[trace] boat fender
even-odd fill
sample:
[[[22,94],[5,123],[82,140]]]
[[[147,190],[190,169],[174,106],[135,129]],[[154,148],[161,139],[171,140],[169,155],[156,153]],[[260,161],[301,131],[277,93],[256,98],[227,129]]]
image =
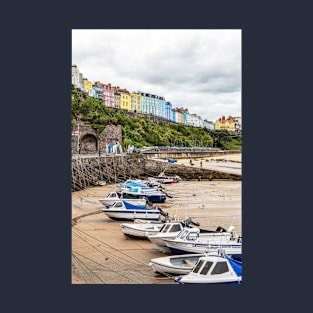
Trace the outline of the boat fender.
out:
[[[231,225],[228,229],[227,231],[231,233],[234,231],[235,227]]]

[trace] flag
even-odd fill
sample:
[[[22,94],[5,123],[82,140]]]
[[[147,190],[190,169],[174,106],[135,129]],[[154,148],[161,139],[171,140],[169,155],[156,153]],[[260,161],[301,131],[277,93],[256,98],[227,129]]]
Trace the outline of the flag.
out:
[[[79,134],[79,132],[77,131],[73,131],[72,134],[72,136],[78,136]]]

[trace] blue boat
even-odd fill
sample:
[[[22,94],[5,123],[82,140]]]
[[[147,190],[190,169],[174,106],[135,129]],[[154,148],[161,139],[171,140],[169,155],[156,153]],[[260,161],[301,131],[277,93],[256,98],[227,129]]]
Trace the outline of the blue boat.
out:
[[[127,202],[127,198],[131,199],[146,198],[148,199],[148,203],[164,203],[167,197],[167,194],[161,190],[153,189],[154,188],[148,189],[144,189],[141,187],[133,187],[129,189],[122,189],[121,192],[122,196]]]
[[[133,188],[134,187],[140,187],[143,189],[148,189],[148,190],[152,188],[153,189],[160,187],[160,184],[152,181],[148,181],[138,180],[128,179],[130,180],[127,180],[123,183],[121,183],[117,186],[119,186],[120,190]]]
[[[173,163],[177,162],[177,160],[169,158],[166,158],[166,159],[169,163]]]
[[[161,208],[157,207],[150,208],[145,206],[139,206],[131,204],[124,200],[118,200],[112,204],[114,205],[107,205],[99,210],[103,212],[109,217],[114,220],[133,220],[137,219],[146,220],[159,220],[160,215],[166,216],[169,214],[164,212]]]

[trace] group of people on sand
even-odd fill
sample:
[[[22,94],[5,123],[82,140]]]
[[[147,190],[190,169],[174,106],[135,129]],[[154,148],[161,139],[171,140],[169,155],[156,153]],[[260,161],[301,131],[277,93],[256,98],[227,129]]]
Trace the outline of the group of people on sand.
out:
[[[190,165],[194,165],[194,162],[193,164],[192,159],[190,159]],[[202,167],[202,160],[200,160],[200,167]]]

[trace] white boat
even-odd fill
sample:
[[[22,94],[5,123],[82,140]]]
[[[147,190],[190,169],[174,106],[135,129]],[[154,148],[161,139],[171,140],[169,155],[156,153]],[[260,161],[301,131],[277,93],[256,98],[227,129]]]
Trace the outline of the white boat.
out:
[[[155,258],[151,259],[149,263],[155,273],[165,274],[178,274],[176,275],[183,274],[181,275],[188,274],[192,270],[195,264],[196,264],[200,257],[204,256],[204,254],[185,254],[183,255],[171,255],[163,257]]]
[[[210,237],[215,234],[221,235],[219,234],[223,232],[224,236],[231,236],[231,233],[227,232],[224,228],[218,226],[216,230],[209,230],[198,228],[199,224],[194,222],[188,217],[183,223],[169,223],[169,225],[164,225],[157,234],[148,236],[148,239],[164,252],[168,250],[166,239],[174,239],[178,237],[182,233],[183,235],[189,233],[188,230],[193,227],[196,231],[197,236],[201,237],[206,237],[207,233]],[[186,228],[188,232],[183,232]]]
[[[148,238],[151,242],[157,246],[158,248],[164,252],[166,252],[167,248],[165,241],[162,239],[173,239],[186,227],[200,226],[199,225],[199,224],[194,222],[189,216],[188,218],[181,222],[177,221],[169,222],[165,223],[159,231],[158,233],[149,235]]]
[[[129,203],[123,200],[117,200],[111,205],[107,205],[99,210],[103,212],[109,217],[114,220],[133,220],[137,219],[148,220],[159,220],[160,215],[168,215],[168,213],[165,213],[161,208],[157,207],[150,208],[148,207],[136,206]]]
[[[149,235],[157,234],[164,224],[165,223],[160,221],[160,222],[148,221],[150,222],[142,223],[123,223],[119,225],[122,229],[123,233],[127,236],[140,238],[147,239]]]
[[[104,205],[112,205],[115,201],[120,200],[124,200],[134,205],[141,206],[145,206],[147,202],[147,198],[135,199],[124,198],[122,194],[115,191],[108,193],[107,196],[103,198],[99,198],[99,201]]]
[[[173,239],[164,239],[165,242],[168,248],[173,254],[204,253],[208,250],[210,252],[217,251],[222,248],[226,254],[231,255],[236,259],[241,258],[242,250],[242,238],[236,235],[234,231],[233,227],[230,227],[228,232],[212,233],[207,233],[200,235],[199,229],[195,228],[185,229]]]
[[[149,240],[151,235],[153,237],[159,234],[165,236],[169,234],[173,236],[172,234],[179,233],[186,225],[186,220],[191,226],[192,220],[189,218],[182,222],[176,221],[171,222],[168,216],[163,214],[164,218],[158,222],[154,221],[139,222],[138,218],[134,223],[124,223],[120,225],[124,234],[136,237],[145,238]]]
[[[166,184],[177,183],[182,180],[180,176],[176,175],[167,175],[163,172],[161,172],[158,176],[154,177],[149,177],[148,180],[152,182],[157,182],[162,184]]]
[[[225,255],[217,254],[211,254],[200,257],[197,262],[193,268],[188,274],[175,277],[174,281],[183,284],[205,283],[208,284],[242,284],[242,262],[237,261],[224,254]]]

